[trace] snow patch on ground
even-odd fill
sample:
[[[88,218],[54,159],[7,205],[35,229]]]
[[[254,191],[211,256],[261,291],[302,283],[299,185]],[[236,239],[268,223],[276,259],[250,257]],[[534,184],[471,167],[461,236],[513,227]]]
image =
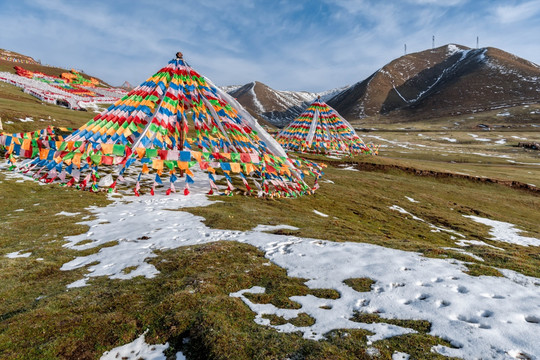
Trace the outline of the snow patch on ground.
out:
[[[80,102],[79,105],[80,107],[85,109],[87,110],[91,110],[95,113],[101,113],[102,111],[100,107],[97,103],[87,102]]]
[[[30,252],[21,254],[20,251],[16,251],[16,252],[9,253],[5,255],[5,257],[12,258],[25,258],[29,257],[32,253]]]
[[[446,140],[446,141],[454,143],[457,142],[457,139],[453,138],[445,137],[441,137],[442,140]]]
[[[490,139],[484,138],[479,138],[479,136],[478,135],[469,133],[468,135],[474,138],[474,140],[478,141],[487,142],[491,141]]]
[[[259,225],[255,227],[252,231],[263,232],[270,232],[283,229],[286,230],[299,230],[299,228],[293,226],[282,224],[280,225]]]
[[[525,165],[540,166],[540,163],[536,163],[520,162],[512,160],[506,160],[509,162],[514,164]]]
[[[540,246],[540,239],[535,238],[531,237],[527,237],[519,235],[524,230],[518,229],[514,224],[488,219],[473,215],[464,215],[464,217],[469,218],[478,223],[480,223],[491,227],[491,230],[489,232],[492,237],[491,240],[505,242],[525,246]]]
[[[251,231],[245,232],[208,229],[203,222],[203,218],[181,211],[173,210],[191,206],[203,206],[212,203],[205,196],[194,191],[190,196],[125,197],[104,208],[90,208],[97,220],[85,222],[92,227],[87,234],[67,238],[68,246],[82,250],[110,242],[118,243],[87,256],[82,256],[63,266],[63,271],[89,265],[87,278],[94,276],[108,276],[112,278],[129,278],[139,275],[153,277],[158,271],[144,260],[155,256],[153,249],[163,250],[223,240],[247,243],[260,249],[271,262],[286,269],[289,276],[304,278],[309,288],[329,288],[337,290],[341,296],[337,299],[323,299],[311,295],[290,297],[301,305],[300,309],[279,309],[270,304],[253,304],[244,295],[250,292],[264,292],[262,287],[241,290],[230,295],[240,297],[255,312],[257,323],[269,325],[263,314],[276,314],[290,320],[302,312],[315,319],[314,326],[296,327],[291,324],[272,326],[279,331],[301,331],[306,338],[321,339],[327,331],[343,328],[361,328],[374,332],[368,340],[374,341],[392,336],[414,332],[410,329],[384,323],[362,324],[350,320],[355,312],[375,313],[383,318],[412,319],[423,319],[432,323],[430,334],[448,340],[455,348],[436,346],[433,350],[444,355],[465,358],[507,358],[510,351],[529,354],[540,354],[540,344],[537,340],[540,296],[537,284],[540,280],[507,270],[501,272],[505,277],[469,276],[463,263],[454,259],[433,259],[417,254],[364,243],[336,242]],[[357,292],[342,281],[347,279],[369,277],[374,281],[370,292]],[[124,275],[121,270],[136,265],[136,270]],[[77,245],[81,240],[92,240],[92,244]],[[410,214],[403,209],[396,206],[395,211]]]
[[[511,157],[508,155],[498,155],[488,154],[476,152],[473,153],[473,155],[476,155],[484,157],[490,157],[499,158],[508,159]]]
[[[458,48],[455,44],[448,44],[447,47],[447,56],[450,56],[458,52],[462,51],[462,50]]]
[[[356,171],[360,171],[352,166],[347,166],[349,167],[342,167],[341,170]]]
[[[462,234],[453,230],[444,228],[443,227],[439,227],[424,220],[414,215],[402,208],[396,205],[395,205],[388,207],[392,210],[397,211],[401,213],[406,215],[410,215],[414,220],[422,222],[426,224],[431,228],[433,229],[432,232],[445,232],[453,234],[463,238],[465,238],[466,237]]]
[[[309,315],[317,320],[313,326],[297,327],[289,323],[282,325],[271,325],[270,320],[263,317],[264,315],[273,314],[280,316],[288,320],[295,318],[302,312],[294,309],[282,309],[278,308],[272,304],[259,304],[251,302],[244,294],[260,294],[265,292],[265,288],[256,286],[249,289],[246,289],[230,294],[231,297],[236,297],[241,299],[257,314],[255,322],[264,326],[270,326],[281,332],[290,332],[301,331],[306,339],[320,340],[325,336],[322,336],[332,330],[344,328],[355,329],[365,329],[377,334],[367,337],[371,341],[376,341],[389,337],[402,335],[415,332],[414,330],[386,324],[365,324],[351,321],[343,314],[347,314],[350,319],[354,310],[352,306],[354,302],[343,303],[344,307],[331,300],[318,298],[314,296],[292,296],[291,300],[298,302],[302,305],[302,309]],[[328,307],[331,303],[332,309],[323,308],[324,306]]]
[[[410,359],[410,355],[405,353],[399,352],[394,352],[392,356],[392,360],[408,360]]]
[[[329,215],[323,213],[316,210],[313,210],[314,213],[322,217],[328,217]]]
[[[504,251],[504,249],[496,247],[492,245],[486,243],[482,241],[476,240],[461,240],[457,242],[456,241],[456,245],[464,247],[468,247],[472,245],[481,246],[485,246]]]
[[[22,122],[34,122],[34,119],[31,117],[25,117],[27,118],[22,119],[24,118],[19,118],[19,121]]]
[[[56,216],[61,216],[59,215],[66,216],[75,216],[80,214],[80,212],[72,212],[74,213],[70,212],[62,211],[61,212],[56,214]]]
[[[413,203],[418,203],[420,202],[410,197],[406,196],[405,197],[406,199]]]
[[[120,359],[127,360],[137,360],[141,359],[148,360],[167,360],[164,351],[170,347],[168,343],[162,344],[150,345],[145,342],[145,336],[146,332],[132,342],[105,352],[99,360],[116,360]],[[176,355],[176,360],[185,360],[184,356],[180,351]]]
[[[417,145],[415,144],[411,144],[406,142],[404,143],[400,143],[399,141],[395,140],[390,140],[383,138],[379,136],[373,135],[366,135],[363,137],[367,138],[371,138],[375,139],[379,141],[386,142],[396,146],[399,147],[407,149],[411,149],[411,145]]]
[[[442,248],[446,250],[451,250],[471,257],[479,261],[485,262],[483,261],[485,260],[480,257],[471,253],[459,248],[445,247]]]

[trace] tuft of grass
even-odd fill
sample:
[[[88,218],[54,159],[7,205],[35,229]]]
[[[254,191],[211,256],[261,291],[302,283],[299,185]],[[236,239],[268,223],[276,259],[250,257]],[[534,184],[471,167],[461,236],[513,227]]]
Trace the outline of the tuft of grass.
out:
[[[281,296],[277,297],[270,294],[252,294],[248,293],[244,295],[252,302],[258,304],[272,304],[277,307],[285,309],[300,309],[302,305],[289,299]]]
[[[340,293],[337,291],[333,289],[310,289],[308,293],[316,297],[326,299],[337,299],[341,297]]]
[[[315,319],[305,313],[299,313],[297,317],[294,318],[289,320],[289,324],[290,323],[295,326],[300,327],[307,327],[311,326],[315,323]]]
[[[350,279],[346,279],[342,282],[354,289],[355,291],[360,292],[369,292],[371,291],[371,287],[375,282],[375,281],[369,278],[348,278]]]
[[[357,322],[370,324],[371,323],[385,323],[407,328],[409,328],[421,333],[427,333],[431,330],[431,325],[428,321],[422,320],[409,320],[393,319],[381,318],[377,313],[370,313],[356,312],[350,320]]]
[[[467,264],[468,271],[466,271],[466,273],[472,276],[496,276],[501,277],[503,276],[500,271],[489,266],[485,266],[477,263],[473,263],[471,264]]]
[[[270,320],[270,324],[275,326],[287,324],[288,322],[286,319],[280,316],[278,316],[274,314],[263,314],[262,317]]]

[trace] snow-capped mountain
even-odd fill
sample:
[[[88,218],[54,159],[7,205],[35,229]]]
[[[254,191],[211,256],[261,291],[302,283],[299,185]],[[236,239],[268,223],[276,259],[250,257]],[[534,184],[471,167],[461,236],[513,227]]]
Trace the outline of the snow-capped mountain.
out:
[[[490,48],[471,49],[463,46],[451,44],[441,47],[403,56],[389,63],[364,80],[355,84],[327,102],[346,118],[356,119],[379,114],[393,114],[406,117],[417,116],[431,117],[481,111],[532,102],[540,102],[540,66],[498,49]]]
[[[319,96],[324,100],[329,99],[345,89],[345,88],[331,90],[319,93],[306,92],[300,91],[283,91],[275,90],[262,83],[255,81],[242,86],[226,86],[221,88],[233,96],[249,111],[256,116],[275,126],[280,127],[285,126],[305,110],[305,108]]]
[[[244,85],[229,85],[225,86],[220,86],[219,88],[224,91],[228,93],[229,93],[243,86]]]
[[[119,87],[125,89],[129,91],[133,89],[134,88],[132,84],[127,81],[126,81]]]

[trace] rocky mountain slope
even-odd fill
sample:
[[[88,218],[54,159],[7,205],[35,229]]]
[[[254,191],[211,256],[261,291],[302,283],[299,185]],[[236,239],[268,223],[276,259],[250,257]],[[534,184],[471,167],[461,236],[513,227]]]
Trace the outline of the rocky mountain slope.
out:
[[[388,115],[397,115],[401,117],[432,117],[482,111],[496,108],[540,101],[540,66],[495,48],[472,49],[462,46],[450,44],[431,50],[405,55],[389,63],[364,80],[355,84],[327,102],[348,119],[357,119],[379,114]]]
[[[256,81],[240,86],[233,86],[221,87],[226,91],[237,99],[250,113],[275,126],[282,127],[286,125],[299,115],[319,95],[324,101],[344,89],[335,89],[320,93],[285,91],[275,90],[262,83]]]
[[[134,87],[130,82],[126,81],[124,81],[124,83],[120,86],[119,87],[126,90],[131,91]]]

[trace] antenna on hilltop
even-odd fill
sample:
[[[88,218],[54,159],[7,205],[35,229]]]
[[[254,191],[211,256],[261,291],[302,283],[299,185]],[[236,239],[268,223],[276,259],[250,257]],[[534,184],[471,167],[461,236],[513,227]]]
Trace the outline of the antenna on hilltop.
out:
[[[408,54],[407,53],[407,46],[408,45],[404,44],[404,55]]]
[[[479,46],[479,36],[477,36],[476,39],[476,47],[478,50]]]
[[[432,49],[434,49],[435,45],[435,35],[433,35],[432,38]]]

